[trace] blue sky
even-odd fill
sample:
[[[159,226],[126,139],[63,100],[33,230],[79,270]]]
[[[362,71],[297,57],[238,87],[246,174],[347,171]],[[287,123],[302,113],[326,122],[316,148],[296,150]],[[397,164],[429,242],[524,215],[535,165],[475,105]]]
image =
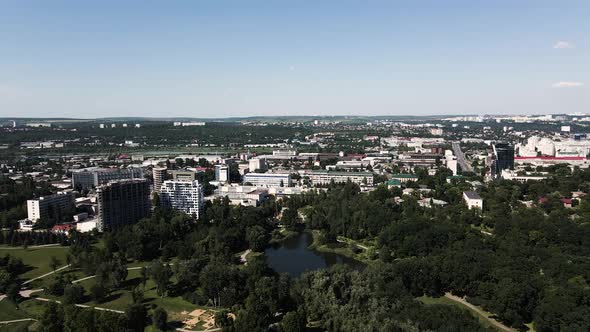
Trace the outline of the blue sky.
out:
[[[328,1],[187,0],[183,1],[53,1],[2,0],[0,4],[0,116],[44,117],[173,116],[215,117],[258,115],[397,115],[590,112],[590,1],[546,0]]]

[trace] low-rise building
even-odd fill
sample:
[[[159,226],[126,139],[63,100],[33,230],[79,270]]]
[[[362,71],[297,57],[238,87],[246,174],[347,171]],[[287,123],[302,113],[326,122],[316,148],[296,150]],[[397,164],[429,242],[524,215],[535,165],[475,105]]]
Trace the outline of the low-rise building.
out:
[[[328,185],[333,182],[336,183],[345,183],[350,181],[359,185],[366,186],[373,186],[373,173],[369,172],[346,172],[324,171],[304,171],[302,174],[303,177],[307,177],[313,185]]]
[[[246,184],[250,183],[252,185],[262,187],[290,187],[292,184],[292,180],[290,174],[282,173],[246,173],[243,178],[243,183]]]
[[[467,205],[468,208],[471,209],[476,208],[482,210],[483,208],[483,200],[476,191],[466,191],[464,192],[463,193],[463,199]]]

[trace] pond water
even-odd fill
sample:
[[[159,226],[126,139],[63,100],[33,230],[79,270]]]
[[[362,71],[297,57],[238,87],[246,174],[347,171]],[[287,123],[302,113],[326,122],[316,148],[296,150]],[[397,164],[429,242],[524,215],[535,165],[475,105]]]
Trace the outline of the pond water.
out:
[[[336,264],[345,264],[357,269],[362,269],[365,265],[361,262],[348,257],[333,253],[329,253],[319,252],[307,247],[313,243],[313,236],[307,232],[300,232],[297,236],[284,240],[280,246],[268,248],[265,252],[269,266],[279,273],[287,273],[293,277],[297,277],[306,271],[326,268]]]

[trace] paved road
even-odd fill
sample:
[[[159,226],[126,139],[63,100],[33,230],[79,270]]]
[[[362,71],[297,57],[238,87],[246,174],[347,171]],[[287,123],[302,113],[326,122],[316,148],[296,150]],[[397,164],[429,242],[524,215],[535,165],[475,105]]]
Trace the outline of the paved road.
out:
[[[78,283],[86,280],[91,279],[96,277],[96,275],[90,275],[92,276],[83,277],[83,278],[72,281],[73,285],[75,283]],[[142,266],[139,266],[135,267],[131,267],[127,268],[128,272],[130,270],[138,270],[143,268]],[[174,264],[169,264],[172,265]]]
[[[474,311],[479,315],[484,318],[494,326],[499,329],[503,331],[512,332],[516,332],[516,330],[509,327],[500,322],[495,319],[490,317],[482,310],[478,307],[468,302],[463,298],[453,295],[450,293],[446,293],[444,296],[454,301],[458,302]]]
[[[24,282],[23,281],[23,285],[25,285],[35,280],[40,279],[55,273],[67,268],[70,267],[70,264],[69,264],[55,270],[35,278],[28,280]]]
[[[452,144],[452,148],[453,152],[457,158],[457,161],[459,165],[464,172],[473,172],[473,168],[471,166],[466,160],[464,155],[460,147],[460,146],[459,142],[453,142]]]
[[[50,249],[57,249],[55,248],[62,249],[68,249],[68,247],[61,246],[61,244],[57,243],[55,244],[50,244],[40,245],[28,246],[27,249],[37,249],[41,248]],[[0,245],[0,250],[21,250],[24,248],[21,246],[15,247],[1,246]]]
[[[0,321],[0,324],[8,324],[21,322],[30,321],[37,321],[36,319],[32,318],[23,318],[25,319],[10,320],[4,321]]]
[[[240,255],[240,262],[244,264],[245,265],[247,265],[247,256],[250,252],[251,254],[251,249],[247,249],[245,252]]]

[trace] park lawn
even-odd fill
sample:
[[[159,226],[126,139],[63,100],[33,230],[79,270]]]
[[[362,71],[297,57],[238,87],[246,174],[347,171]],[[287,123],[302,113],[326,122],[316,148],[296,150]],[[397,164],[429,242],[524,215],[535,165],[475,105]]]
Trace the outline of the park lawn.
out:
[[[30,325],[36,324],[35,323],[35,321],[22,321],[24,322],[19,322],[7,324],[0,324],[0,332],[5,332],[22,331],[26,331]]]
[[[93,301],[89,301],[83,304],[94,306],[124,311],[133,301],[131,291],[136,286],[142,287],[140,284],[140,278],[141,272],[138,268],[137,270],[129,270],[126,282],[123,288],[112,292],[105,302],[97,303]],[[155,285],[152,280],[147,280],[144,292],[144,303],[149,304],[154,304],[163,308],[170,313],[178,313],[184,311],[192,311],[202,307],[191,303],[179,297],[161,297],[157,295]],[[90,289],[96,281],[92,278],[78,283],[85,288],[86,294],[90,294]],[[171,282],[176,281],[172,277]]]
[[[34,248],[32,249],[28,248],[26,249],[22,248],[14,249],[0,248],[0,255],[4,256],[4,255],[9,254],[13,256],[21,258],[23,262],[29,270],[20,276],[23,280],[28,280],[42,275],[52,271],[50,265],[51,257],[54,256],[61,262],[60,266],[66,265],[66,255],[68,252],[69,247],[57,246],[50,246],[52,247]]]
[[[19,309],[16,309],[16,306],[12,302],[7,299],[3,299],[5,300],[0,301],[0,321],[21,319],[26,318],[33,318],[38,319],[41,315],[44,309],[45,303],[31,299],[28,299],[19,303]]]
[[[476,317],[482,326],[498,330],[499,329],[494,326],[484,317],[483,317],[476,312],[458,302],[452,300],[444,296],[436,297],[423,296],[416,299],[427,305],[451,305],[468,311],[475,317]]]

